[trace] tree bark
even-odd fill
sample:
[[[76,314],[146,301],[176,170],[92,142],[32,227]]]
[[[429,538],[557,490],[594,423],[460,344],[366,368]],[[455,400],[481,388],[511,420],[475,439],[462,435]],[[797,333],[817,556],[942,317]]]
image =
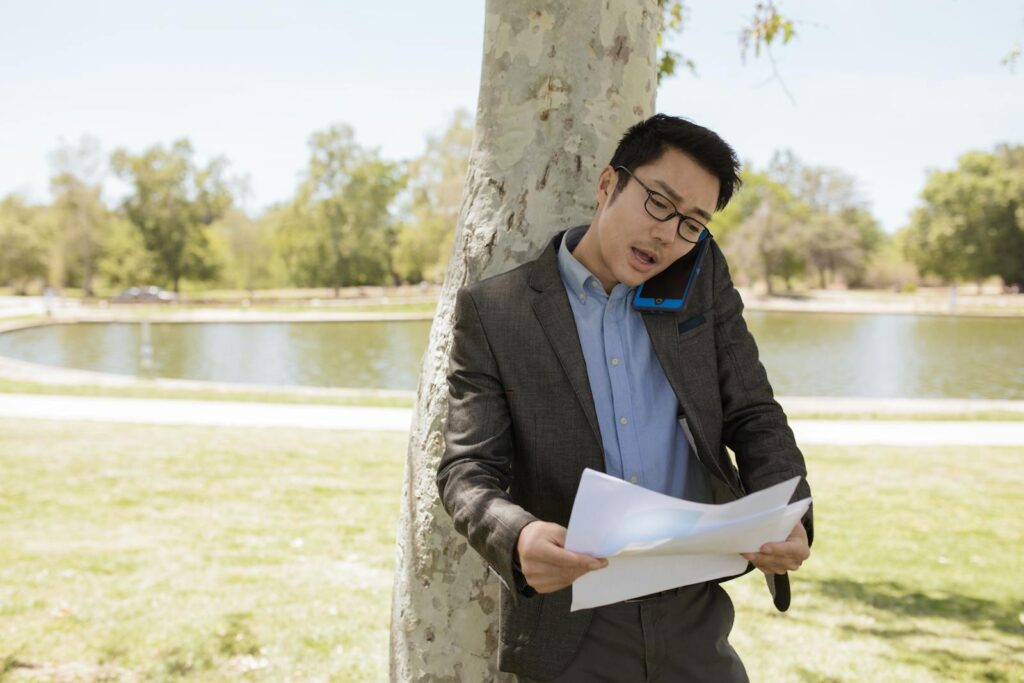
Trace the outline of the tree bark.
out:
[[[475,133],[452,256],[424,357],[408,451],[397,542],[397,559],[392,608],[390,676],[392,681],[500,681],[495,654],[497,643],[497,586],[479,557],[454,530],[439,501],[435,481],[436,465],[443,451],[442,423],[446,415],[447,371],[456,291],[464,284],[506,271],[534,257],[557,231],[589,221],[595,206],[595,182],[626,128],[653,113],[657,81],[656,39],[661,22],[656,0],[608,0],[584,2],[489,0],[486,8],[484,50]]]

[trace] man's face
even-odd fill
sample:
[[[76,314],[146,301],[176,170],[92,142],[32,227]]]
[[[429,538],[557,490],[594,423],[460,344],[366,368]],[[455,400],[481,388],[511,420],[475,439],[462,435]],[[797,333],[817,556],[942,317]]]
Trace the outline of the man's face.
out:
[[[610,166],[603,170],[599,179],[597,193],[598,208],[590,228],[574,252],[577,259],[595,275],[609,292],[617,283],[636,286],[655,276],[696,246],[678,235],[678,216],[661,223],[644,210],[649,193],[632,177],[617,195],[611,197],[619,176]],[[672,201],[679,212],[707,224],[717,204],[720,183],[716,176],[705,170],[686,154],[670,148],[656,161],[631,170],[644,185]]]

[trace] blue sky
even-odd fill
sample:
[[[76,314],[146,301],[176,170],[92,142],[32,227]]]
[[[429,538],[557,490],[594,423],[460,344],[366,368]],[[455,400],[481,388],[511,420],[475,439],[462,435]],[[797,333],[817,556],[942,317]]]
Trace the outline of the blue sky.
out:
[[[0,4],[0,196],[16,190],[39,202],[48,200],[48,153],[63,139],[73,141],[86,132],[98,138],[106,151],[122,145],[134,150],[187,135],[202,157],[224,154],[236,173],[249,173],[253,193],[247,208],[254,210],[290,196],[306,160],[308,135],[339,121],[354,126],[358,140],[397,160],[421,153],[427,134],[441,130],[457,107],[475,109],[483,32],[483,2],[456,0],[445,2],[260,2],[180,0],[174,4],[115,1],[84,3],[38,1]],[[774,51],[776,66],[795,102],[790,100],[765,58],[741,62],[737,34],[752,12],[753,0],[692,0],[689,25],[675,47],[697,61],[698,77],[685,72],[661,85],[658,110],[689,117],[718,131],[755,165],[765,165],[777,149],[791,149],[806,162],[837,167],[856,177],[860,192],[889,231],[903,225],[923,185],[927,168],[950,168],[962,152],[1003,142],[1024,144],[1024,58],[1013,75],[999,60],[1024,38],[1024,7],[1018,2],[781,0],[779,8],[798,22],[798,38]],[[108,197],[119,190],[111,181]]]

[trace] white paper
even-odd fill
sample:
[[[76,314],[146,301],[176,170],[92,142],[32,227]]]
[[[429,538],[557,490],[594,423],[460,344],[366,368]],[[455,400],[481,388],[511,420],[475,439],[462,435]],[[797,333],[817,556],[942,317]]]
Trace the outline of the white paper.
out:
[[[810,506],[811,498],[788,504],[799,481],[797,477],[723,505],[700,504],[657,493],[591,469],[585,469],[576,497],[566,537],[566,548],[574,552],[608,558],[608,567],[585,574],[573,583],[572,611],[590,608],[677,587],[737,574],[746,570],[747,562],[739,553],[757,552],[763,543],[783,541]]]

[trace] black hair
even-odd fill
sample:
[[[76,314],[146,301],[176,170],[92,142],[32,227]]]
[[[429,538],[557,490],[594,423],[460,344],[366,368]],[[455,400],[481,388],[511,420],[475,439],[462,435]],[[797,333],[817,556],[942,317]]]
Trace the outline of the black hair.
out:
[[[628,128],[619,143],[609,164],[614,168],[623,166],[631,170],[658,160],[668,148],[674,148],[688,155],[704,169],[718,178],[720,186],[716,210],[722,210],[742,183],[739,176],[740,163],[734,149],[714,132],[688,120],[663,114],[656,114]],[[618,179],[614,194],[622,190],[629,181],[629,175],[617,171]]]

